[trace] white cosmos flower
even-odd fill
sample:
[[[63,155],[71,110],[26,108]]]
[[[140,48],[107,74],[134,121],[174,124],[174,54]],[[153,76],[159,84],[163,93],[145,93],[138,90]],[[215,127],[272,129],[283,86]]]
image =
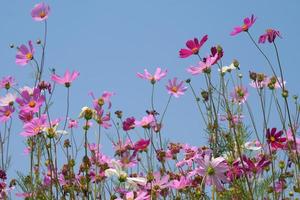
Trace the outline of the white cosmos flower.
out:
[[[147,181],[147,179],[143,177],[128,177],[127,173],[124,171],[122,169],[121,165],[116,160],[112,160],[112,162],[113,168],[106,169],[105,172],[105,176],[109,177],[114,176],[116,176],[120,182],[124,182],[128,184],[130,186],[135,187],[138,185],[146,185]]]
[[[236,69],[236,68],[232,62],[229,66],[224,66],[220,69],[217,70],[220,71],[222,73],[230,72],[231,71],[235,69]]]
[[[16,94],[8,93],[3,97],[0,97],[0,106],[7,106],[14,103],[17,97],[17,96]]]
[[[247,142],[244,144],[244,148],[249,150],[256,151],[260,150],[262,147],[261,143],[259,141],[256,140]]]

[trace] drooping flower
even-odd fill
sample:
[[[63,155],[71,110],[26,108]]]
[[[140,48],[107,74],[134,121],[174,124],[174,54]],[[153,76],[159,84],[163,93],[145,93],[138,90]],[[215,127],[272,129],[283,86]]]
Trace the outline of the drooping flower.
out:
[[[8,105],[12,106],[14,103],[17,97],[17,96],[16,94],[8,93],[3,97],[0,97],[0,106],[10,106]]]
[[[279,31],[272,29],[267,29],[265,34],[261,35],[259,38],[258,44],[259,43],[265,43],[266,41],[267,39],[269,43],[273,43],[278,35],[279,38],[282,38]]]
[[[287,139],[284,137],[282,137],[283,133],[283,131],[281,130],[277,132],[276,133],[277,129],[276,128],[272,128],[271,131],[268,127],[267,131],[266,136],[268,144],[270,144],[270,146],[271,146],[273,150],[281,149],[285,146],[284,142],[285,143]]]
[[[67,69],[63,77],[60,76],[56,74],[52,74],[51,77],[52,80],[59,84],[62,84],[66,86],[64,87],[68,87],[67,88],[71,86],[71,83],[81,74],[77,71],[73,71],[71,75],[68,69]]]
[[[218,191],[221,191],[223,188],[221,181],[225,183],[227,180],[225,174],[228,170],[228,167],[224,158],[223,157],[213,158],[211,158],[211,160],[209,155],[205,155],[204,158],[199,160],[198,163],[199,167],[196,170],[198,174],[204,177],[205,181],[206,184],[210,185],[214,185]]]
[[[28,42],[29,46],[29,50],[28,47],[23,44],[19,47],[16,55],[16,64],[23,66],[27,64],[34,58],[34,54],[35,50],[34,50],[32,41],[30,41]]]
[[[197,38],[194,38],[194,40],[188,40],[186,43],[186,45],[188,49],[181,49],[179,52],[180,57],[182,58],[186,58],[192,55],[196,55],[198,54],[200,49],[207,40],[208,39],[208,35],[204,35],[206,36],[203,36],[201,40],[200,39],[200,43]]]
[[[44,20],[48,19],[49,13],[50,13],[50,9],[49,5],[48,5],[43,2],[41,3],[39,3],[35,5],[31,12],[31,14],[32,18],[36,21],[44,21]]]
[[[25,111],[28,112],[34,112],[34,113],[38,112],[39,108],[41,107],[45,100],[45,98],[41,93],[40,89],[36,88],[34,88],[33,93],[31,96],[27,90],[26,90],[21,93],[21,97],[18,97],[16,100],[16,102],[20,105],[20,109]]]
[[[218,57],[218,54],[213,55],[215,56],[209,56],[203,59],[203,61],[200,61],[198,65],[199,66],[190,66],[187,70],[187,72],[191,73],[193,75],[202,74],[200,73],[206,72],[210,72],[210,69],[213,64],[215,64],[216,61]]]
[[[137,76],[140,78],[148,80],[153,84],[165,77],[167,74],[167,70],[163,71],[162,70],[162,69],[158,67],[156,70],[154,75],[150,74],[147,69],[144,69],[144,74],[140,73],[137,73]]]
[[[9,120],[12,116],[12,114],[15,110],[13,106],[3,106],[5,107],[0,107],[0,122],[5,122]]]
[[[6,88],[4,89],[9,90],[12,86],[16,85],[15,79],[11,76],[5,76],[7,77],[3,77],[1,81],[0,79],[0,89],[2,88]]]
[[[177,79],[176,77],[174,78],[173,79],[168,81],[168,85],[166,85],[166,90],[167,88],[168,94],[169,94],[177,98],[180,96],[184,94],[184,93],[187,89],[187,87],[185,87],[183,81],[181,81],[177,83]]]
[[[134,117],[130,117],[128,118],[124,121],[123,121],[122,125],[123,125],[122,127],[124,131],[128,131],[132,129],[134,129],[135,125],[135,119]]]
[[[252,13],[251,18],[248,18],[248,17],[244,19],[244,24],[241,26],[235,27],[233,31],[229,34],[232,36],[236,35],[244,31],[246,31],[244,32],[248,31],[249,28],[255,23],[256,19]]]
[[[244,103],[246,102],[244,101],[246,101],[249,94],[248,95],[248,91],[247,88],[246,88],[242,86],[236,86],[233,92],[231,92],[230,96],[232,97],[233,101],[234,102],[239,104]]]
[[[46,120],[47,119],[46,115],[43,115],[39,118],[34,118],[29,122],[25,123],[23,127],[23,132],[21,132],[21,135],[25,137],[29,137],[34,136],[42,132],[43,130],[46,126],[47,125]]]

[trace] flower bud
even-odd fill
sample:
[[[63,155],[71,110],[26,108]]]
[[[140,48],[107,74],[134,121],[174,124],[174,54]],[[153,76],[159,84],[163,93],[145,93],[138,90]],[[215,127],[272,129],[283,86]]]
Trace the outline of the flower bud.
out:
[[[122,118],[122,114],[123,114],[121,110],[117,110],[116,112],[115,110],[115,114],[120,120]]]
[[[251,80],[256,81],[257,77],[257,73],[249,71],[249,76]]]
[[[234,67],[239,69],[239,64],[238,60],[234,59],[233,62]]]
[[[209,97],[209,93],[207,91],[203,90],[201,93],[201,95],[204,101],[208,101]]]
[[[14,44],[10,44],[9,46],[10,48],[14,48]]]
[[[189,83],[191,82],[191,79],[185,79],[187,80],[184,82]]]
[[[285,162],[281,160],[280,162],[279,160],[279,167],[280,169],[284,169],[285,167]]]
[[[39,38],[36,42],[36,44],[40,45],[41,44],[41,40]]]
[[[286,90],[285,89],[282,93],[282,97],[285,98],[289,97],[288,96],[288,91]]]

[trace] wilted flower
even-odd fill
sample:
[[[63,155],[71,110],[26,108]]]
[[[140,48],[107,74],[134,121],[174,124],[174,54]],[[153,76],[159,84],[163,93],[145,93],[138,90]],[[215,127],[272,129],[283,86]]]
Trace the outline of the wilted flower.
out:
[[[143,79],[147,79],[148,80],[153,84],[158,81],[165,77],[167,74],[167,70],[163,71],[162,70],[162,69],[158,67],[156,70],[154,75],[151,75],[146,68],[145,70],[144,68],[144,74],[138,73],[137,74],[138,77]]]
[[[231,33],[230,35],[234,36],[243,31],[248,31],[249,28],[253,25],[256,20],[256,19],[252,13],[251,19],[250,17],[249,19],[248,17],[244,19],[244,24],[242,26],[236,27],[234,29]]]
[[[29,49],[27,48],[28,47],[22,44],[18,49],[16,57],[16,64],[23,66],[27,64],[32,60],[34,56],[34,52],[35,52],[34,50],[32,41],[30,41],[28,42],[29,46]]]
[[[31,12],[31,14],[32,18],[36,21],[43,21],[47,19],[50,12],[50,8],[49,5],[48,5],[43,2],[41,3],[39,3],[35,5]]]
[[[178,84],[177,82],[177,78],[173,78],[173,80],[169,80],[167,85],[166,88],[168,92],[168,94],[169,94],[177,98],[182,95],[184,94],[184,93],[187,89],[188,88],[184,86],[184,82],[182,81],[181,80]]]
[[[200,42],[199,42],[197,38],[194,38],[194,40],[188,40],[186,43],[186,47],[187,45],[188,49],[181,49],[179,53],[180,57],[182,58],[186,58],[192,55],[196,55],[198,54],[200,49],[207,40],[208,39],[208,35],[204,35],[206,36],[203,36]]]
[[[258,44],[259,43],[265,43],[265,42],[267,39],[269,43],[273,43],[277,36],[280,38],[282,38],[279,31],[272,29],[267,29],[265,34],[261,35],[259,38]]]

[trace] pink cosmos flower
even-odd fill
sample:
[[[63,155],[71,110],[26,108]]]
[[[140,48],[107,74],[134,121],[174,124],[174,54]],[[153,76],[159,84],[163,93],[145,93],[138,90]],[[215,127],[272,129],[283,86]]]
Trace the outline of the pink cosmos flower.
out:
[[[74,119],[69,119],[68,128],[78,128],[78,121]]]
[[[144,79],[148,80],[153,84],[158,81],[165,77],[167,74],[167,70],[163,71],[162,70],[162,69],[158,67],[156,70],[154,75],[152,75],[146,70],[148,69],[144,69],[144,74],[138,73],[137,74],[138,77]]]
[[[226,175],[230,181],[231,181],[235,180],[243,175],[243,171],[241,166],[240,165],[240,160],[238,160],[234,161],[230,166],[229,164],[229,169],[227,173],[226,174]]]
[[[31,111],[28,111],[30,112],[24,110],[20,110],[19,115],[19,119],[25,123],[29,122],[33,119],[34,115],[35,114]]]
[[[186,177],[182,175],[179,180],[176,180],[176,179],[172,181],[171,180],[170,187],[175,189],[177,190],[181,190],[185,188],[191,184],[191,181]]]
[[[25,137],[29,137],[34,136],[38,134],[45,128],[47,124],[46,122],[47,118],[46,115],[43,115],[39,118],[34,118],[29,122],[24,124],[23,128],[23,132],[21,132],[21,135]]]
[[[27,48],[28,47],[22,44],[18,49],[18,51],[16,57],[16,64],[23,66],[27,64],[33,59],[35,50],[34,50],[32,41],[30,41],[28,42],[29,46],[29,49]]]
[[[51,77],[52,80],[59,84],[64,84],[67,88],[71,86],[71,83],[81,74],[77,71],[73,71],[71,75],[68,69],[67,69],[63,77],[60,77],[60,76],[56,74],[52,74]]]
[[[10,106],[3,106],[5,107],[0,107],[0,122],[5,122],[9,120],[12,116],[12,114],[15,110],[14,107]]]
[[[228,116],[226,115],[219,115],[220,122],[221,121],[229,121],[233,123],[233,124],[237,124],[241,122],[242,122],[242,121],[244,117],[244,116],[239,114],[237,115]]]
[[[188,88],[183,85],[183,81],[179,81],[181,82],[177,83],[177,78],[175,78],[177,77],[173,78],[173,80],[169,80],[168,83],[168,85],[166,85],[166,90],[167,88],[168,94],[169,94],[177,98],[182,95],[184,94],[184,93],[187,89]]]
[[[96,110],[95,121],[102,127],[106,129],[110,128],[111,126],[110,121],[109,123],[110,119],[110,113],[108,113],[104,114],[104,110],[102,109],[98,109],[100,110]]]
[[[133,146],[133,147],[136,152],[141,151],[146,151],[150,143],[150,139],[148,140],[140,139],[140,140],[136,142]]]
[[[124,121],[123,121],[122,125],[123,125],[122,127],[124,131],[128,131],[132,129],[134,129],[135,125],[135,119],[134,117],[130,117],[128,118]]]
[[[285,150],[286,148],[287,150],[291,148],[294,150],[296,150],[296,147],[297,145],[297,151],[300,152],[300,138],[296,137],[296,145],[295,147],[295,144],[293,134],[291,128],[290,128],[286,131],[287,141],[285,146]],[[296,125],[294,128],[295,133],[296,132],[298,127]]]
[[[256,174],[260,174],[265,168],[266,167],[271,163],[264,155],[260,155],[256,158],[253,159],[247,158],[244,154],[243,158],[242,158],[245,165],[245,172],[250,173]]]
[[[169,181],[169,175],[162,176],[160,173],[161,172],[156,172],[152,175],[154,175],[154,180],[153,178],[152,182],[147,184],[147,189],[151,189],[157,193],[160,193],[163,189],[168,188],[170,184]]]
[[[150,198],[150,197],[147,192],[144,191],[140,191],[136,193],[131,191],[132,192],[128,192],[126,193],[124,198],[118,198],[115,200],[149,200]]]
[[[140,126],[144,128],[149,128],[151,125],[155,120],[154,116],[151,114],[148,115],[143,117],[141,121],[137,121],[136,119],[135,124],[135,126]]]
[[[179,52],[180,57],[182,58],[186,58],[192,55],[196,55],[198,54],[200,49],[207,40],[208,39],[208,35],[205,35],[200,41],[200,43],[197,38],[194,38],[194,40],[188,40],[186,43],[186,45],[188,49],[181,49]]]
[[[218,191],[221,191],[223,188],[221,181],[223,182],[227,182],[227,178],[226,178],[225,174],[228,170],[228,167],[224,158],[223,157],[213,158],[211,160],[209,155],[205,155],[204,157],[205,158],[198,161],[199,166],[196,170],[198,174],[204,177],[206,184],[210,185],[214,185]]]
[[[217,52],[214,56],[209,56],[203,59],[203,61],[200,61],[198,65],[199,66],[192,66],[187,69],[187,72],[192,73],[190,74],[195,75],[200,74],[209,70],[213,64],[215,64],[217,60],[219,55],[218,54]]]
[[[108,103],[108,109],[112,108],[111,107],[111,103],[110,98],[114,95],[116,94],[114,92],[104,91],[101,97],[99,98],[95,98],[95,96],[93,92],[89,92],[89,94],[93,99],[93,105],[96,110],[100,108],[106,103]]]
[[[34,113],[38,112],[40,107],[41,107],[45,100],[45,97],[42,95],[41,94],[40,89],[36,88],[35,87],[33,93],[31,96],[27,90],[26,92],[26,90],[21,93],[21,97],[18,97],[16,100],[16,101],[20,106],[21,107],[20,109],[25,111],[28,112],[34,112]]]
[[[248,91],[247,88],[246,88],[242,86],[236,86],[233,92],[232,91],[230,95],[232,98],[234,103],[239,103],[237,104],[245,103],[245,101],[246,101],[249,94],[248,95]]]
[[[235,27],[233,31],[229,34],[232,36],[236,35],[244,31],[246,31],[244,32],[248,31],[249,28],[255,23],[256,19],[252,13],[251,18],[248,18],[248,17],[244,19],[244,24],[241,26]]]
[[[32,10],[31,13],[32,18],[36,21],[43,21],[47,19],[48,19],[49,13],[50,13],[50,9],[49,5],[48,5],[43,2],[42,3],[36,4]]]
[[[261,35],[259,38],[258,44],[259,43],[265,43],[266,41],[267,39],[269,43],[273,43],[278,35],[279,38],[282,38],[279,31],[272,29],[267,29],[265,34]]]
[[[271,131],[268,127],[266,135],[267,141],[271,146],[273,150],[282,149],[285,145],[284,143],[286,142],[287,138],[283,137],[282,138],[283,132],[282,130],[277,132],[276,133],[277,129],[276,128],[272,128]]]
[[[16,85],[15,79],[11,76],[5,76],[7,77],[3,77],[1,81],[0,79],[0,89],[3,88],[5,88],[7,90],[11,88],[12,86]]]

